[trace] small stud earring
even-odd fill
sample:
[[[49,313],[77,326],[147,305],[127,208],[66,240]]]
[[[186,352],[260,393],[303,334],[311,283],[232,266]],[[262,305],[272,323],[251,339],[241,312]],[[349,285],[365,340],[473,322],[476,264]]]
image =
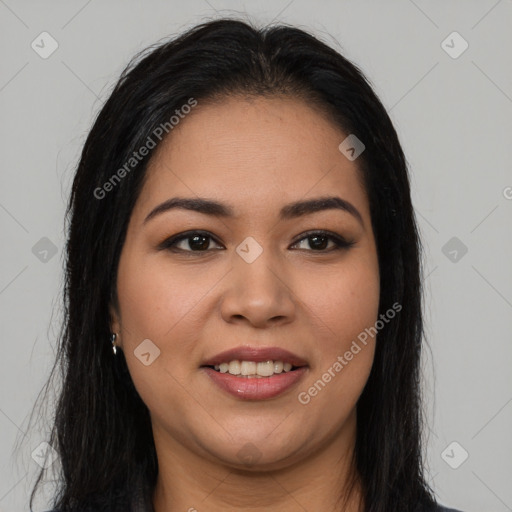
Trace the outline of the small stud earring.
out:
[[[113,353],[115,356],[117,352],[117,348],[116,339],[117,335],[116,333],[112,333],[111,336],[111,340]]]

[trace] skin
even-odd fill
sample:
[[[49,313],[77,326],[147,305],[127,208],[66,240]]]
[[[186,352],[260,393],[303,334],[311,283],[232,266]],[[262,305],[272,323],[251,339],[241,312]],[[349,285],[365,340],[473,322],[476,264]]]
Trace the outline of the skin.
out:
[[[143,188],[132,213],[118,268],[119,311],[111,308],[113,332],[117,332],[134,384],[150,412],[160,472],[153,496],[155,511],[290,511],[342,510],[335,505],[348,474],[356,433],[356,404],[368,378],[374,358],[375,339],[369,338],[366,346],[306,405],[299,402],[297,395],[309,389],[347,351],[360,332],[378,320],[379,292],[379,267],[367,196],[359,180],[357,160],[350,162],[337,148],[346,135],[316,110],[299,99],[281,97],[231,98],[214,103],[200,104],[176,126],[152,158]],[[220,352],[241,345],[278,346],[291,351],[308,361],[308,372],[296,386],[271,400],[243,400],[221,391],[199,367],[204,361]],[[348,213],[334,208],[287,220],[278,220],[280,207],[293,201],[336,195],[352,203],[362,215],[362,223]],[[165,200],[175,197],[208,198],[232,205],[237,216],[224,218],[182,209],[173,209],[142,223],[150,211]],[[190,239],[178,243],[181,253],[157,247],[170,236],[198,228],[212,234],[203,251],[193,251]],[[318,250],[303,232],[326,229],[356,243],[350,248],[331,251],[332,241]],[[262,254],[250,264],[239,256],[235,248],[250,235],[264,248]],[[150,339],[160,350],[159,356],[147,367],[133,353],[143,339]],[[238,454],[251,442],[259,457],[251,466],[244,463]],[[345,511],[362,511],[355,503],[360,491],[359,484]]]

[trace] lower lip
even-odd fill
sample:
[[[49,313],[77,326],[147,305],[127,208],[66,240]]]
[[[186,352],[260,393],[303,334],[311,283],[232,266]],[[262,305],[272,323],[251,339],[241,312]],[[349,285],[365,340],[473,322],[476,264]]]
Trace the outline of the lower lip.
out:
[[[246,400],[261,400],[273,398],[283,393],[294,385],[304,376],[307,371],[307,367],[301,367],[289,372],[284,372],[271,377],[253,378],[249,378],[236,376],[229,373],[222,373],[208,367],[203,367],[206,373],[212,380],[215,384],[228,393],[238,398]]]

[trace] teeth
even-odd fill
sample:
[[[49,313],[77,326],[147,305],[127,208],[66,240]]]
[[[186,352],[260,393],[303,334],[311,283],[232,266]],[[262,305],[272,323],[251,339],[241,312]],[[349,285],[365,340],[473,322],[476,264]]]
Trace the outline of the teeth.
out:
[[[233,375],[240,375],[246,377],[270,377],[273,375],[291,371],[292,365],[291,363],[278,360],[274,361],[270,360],[263,362],[244,361],[235,360],[228,362],[224,362],[219,365],[215,365],[214,368],[222,373],[229,373]]]
[[[242,361],[240,367],[242,376],[254,375],[257,374],[257,364],[254,362],[246,361]]]
[[[229,367],[230,367],[229,363],[223,363],[220,365],[218,365],[215,368],[220,370],[220,372],[225,373],[229,371]],[[218,368],[217,367],[218,366]]]

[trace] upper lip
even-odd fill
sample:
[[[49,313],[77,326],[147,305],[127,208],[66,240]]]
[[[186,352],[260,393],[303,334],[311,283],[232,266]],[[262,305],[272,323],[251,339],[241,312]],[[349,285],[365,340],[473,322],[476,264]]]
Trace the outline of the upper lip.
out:
[[[270,360],[288,362],[294,366],[307,366],[307,362],[303,359],[289,351],[278,347],[261,347],[242,346],[224,351],[203,362],[202,366],[212,366],[235,360],[240,360],[258,362],[264,362]]]

